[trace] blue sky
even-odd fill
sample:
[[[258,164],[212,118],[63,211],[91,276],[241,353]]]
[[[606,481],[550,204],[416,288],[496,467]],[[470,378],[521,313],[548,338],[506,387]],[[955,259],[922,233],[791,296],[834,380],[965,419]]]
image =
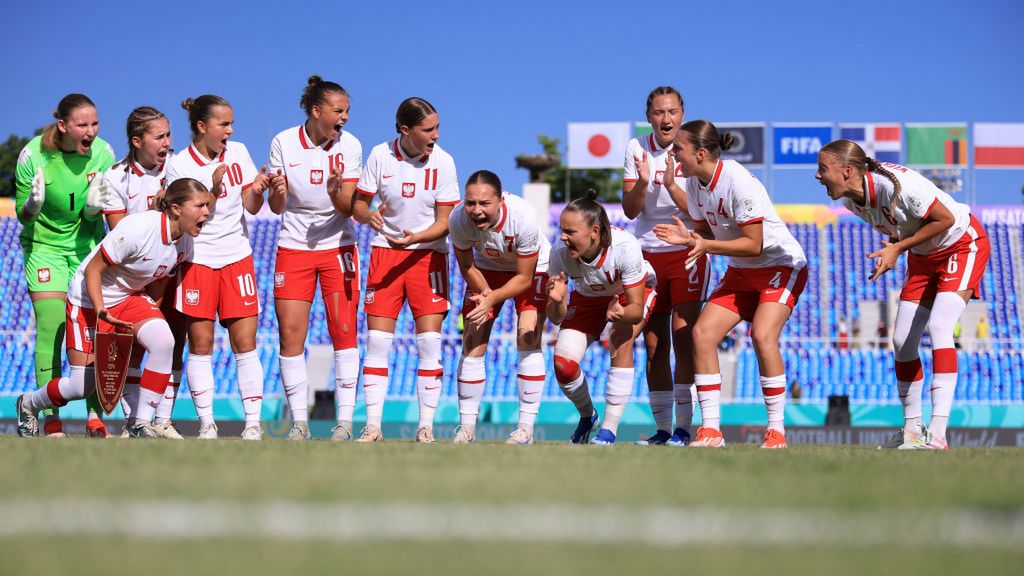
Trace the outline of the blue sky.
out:
[[[727,2],[507,2],[261,2],[92,3],[88,12],[67,1],[5,7],[4,71],[11,82],[0,93],[0,135],[25,134],[46,123],[59,98],[72,90],[88,94],[99,106],[102,135],[124,154],[124,118],[135,105],[154,105],[170,115],[177,149],[188,145],[188,126],[179,101],[206,92],[224,96],[235,106],[236,139],[245,143],[258,163],[265,159],[272,135],[303,120],[297,101],[309,73],[318,73],[345,86],[352,96],[353,110],[348,129],[362,141],[365,150],[393,136],[394,110],[403,98],[414,95],[427,98],[440,110],[442,146],[454,155],[462,179],[481,167],[497,172],[510,190],[518,190],[528,174],[513,167],[516,154],[539,151],[538,133],[564,138],[568,121],[642,120],[646,92],[658,84],[676,85],[686,97],[687,118],[720,121],[1024,121],[1024,52],[1019,41],[1024,3],[1008,1]],[[1024,171],[977,171],[978,202],[1020,204]],[[823,201],[827,198],[808,170],[777,171],[770,184],[777,202]]]

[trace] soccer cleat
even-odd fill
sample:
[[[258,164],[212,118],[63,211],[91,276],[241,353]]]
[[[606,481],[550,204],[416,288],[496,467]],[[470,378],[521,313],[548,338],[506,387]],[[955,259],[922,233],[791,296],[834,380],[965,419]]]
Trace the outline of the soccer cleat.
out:
[[[59,418],[55,417],[54,418],[44,422],[43,430],[46,438],[64,438],[68,436],[63,431],[62,421]]]
[[[145,438],[152,439],[159,438],[159,436],[153,427],[149,422],[138,422],[129,429],[129,436],[132,438]]]
[[[263,433],[260,425],[256,424],[256,425],[247,426],[243,431],[240,436],[243,440],[252,441],[263,441]]]
[[[179,440],[185,439],[175,427],[172,421],[168,419],[160,423],[154,424],[154,429],[157,433],[159,437],[166,439]]]
[[[638,440],[635,444],[641,446],[652,446],[665,445],[673,436],[666,431],[658,429],[655,434],[645,439]]]
[[[766,449],[779,449],[788,447],[784,434],[774,429],[770,428],[766,430],[764,441],[760,447]]]
[[[570,444],[584,444],[588,443],[590,434],[595,426],[597,425],[599,418],[598,414],[595,411],[594,415],[581,417],[577,426],[570,439]]]
[[[913,444],[912,449],[937,450],[942,450],[944,451],[949,449],[946,440],[932,436],[928,442],[923,442],[920,439]]]
[[[601,428],[593,439],[590,440],[589,444],[600,445],[614,445],[616,437],[614,433],[607,429]]]
[[[309,429],[308,422],[304,421],[295,421],[288,434],[287,439],[295,441],[302,441],[309,440],[311,436]]]
[[[878,446],[878,449],[912,449],[914,443],[920,439],[925,438],[924,443],[930,441],[930,435],[925,427],[919,424],[917,430],[911,430],[904,428],[899,429],[882,445]]]
[[[671,446],[682,446],[684,447],[690,445],[691,441],[690,433],[685,428],[676,428],[673,433],[670,439],[666,441],[666,445]]]
[[[16,401],[17,425],[18,436],[23,437],[33,437],[38,436],[39,431],[38,420],[35,412],[26,406],[29,393],[26,393],[19,396]]]
[[[370,425],[366,425],[363,430],[360,437],[354,441],[358,443],[370,443],[383,442],[384,438],[379,427]]]
[[[533,443],[533,436],[524,429],[522,428],[518,428],[512,432],[506,442],[506,444],[519,445],[529,445]]]
[[[432,432],[431,428],[425,426],[419,428],[416,433],[416,443],[435,443],[435,439]]]
[[[211,422],[209,425],[202,426],[198,434],[197,438],[203,440],[213,440],[218,439],[219,435],[218,432],[218,428],[215,423]]]
[[[474,429],[462,426],[458,426],[455,431],[455,434],[453,442],[455,444],[472,444],[475,440],[475,431]]]
[[[92,419],[87,422],[86,433],[86,437],[91,438],[108,438],[112,436],[101,419]]]
[[[353,439],[352,423],[348,421],[343,421],[337,423],[332,429],[332,434],[331,441],[338,442],[346,442]]]
[[[698,428],[696,437],[690,444],[691,447],[706,447],[719,448],[725,446],[725,441],[720,430],[704,427]]]

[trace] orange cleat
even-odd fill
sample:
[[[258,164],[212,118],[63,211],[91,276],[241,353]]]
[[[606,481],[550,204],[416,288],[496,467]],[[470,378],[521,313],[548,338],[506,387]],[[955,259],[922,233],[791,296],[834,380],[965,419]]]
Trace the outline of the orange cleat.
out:
[[[91,438],[109,438],[111,435],[105,426],[102,420],[98,419],[92,419],[87,422],[86,433],[86,437]]]
[[[769,449],[775,449],[788,448],[784,434],[774,429],[769,428],[766,432],[764,441],[760,448]]]
[[[704,427],[703,426],[698,429],[696,437],[690,444],[691,447],[706,447],[719,448],[725,446],[725,440],[720,430]]]

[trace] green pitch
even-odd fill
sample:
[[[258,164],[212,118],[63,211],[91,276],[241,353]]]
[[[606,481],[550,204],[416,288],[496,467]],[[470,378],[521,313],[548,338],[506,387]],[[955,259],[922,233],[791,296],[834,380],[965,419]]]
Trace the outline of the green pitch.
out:
[[[885,452],[859,448],[800,447],[774,453],[740,445],[722,450],[544,445],[518,447],[495,444],[422,446],[397,442],[380,445],[268,442],[255,445],[232,439],[213,442],[51,440],[0,438],[0,574],[19,573],[30,567],[33,574],[101,574],[119,566],[144,567],[147,574],[281,574],[292,573],[529,574],[534,573],[637,574],[657,570],[746,573],[763,569],[800,573],[1005,573],[1024,559],[1024,457],[1015,449],[959,449],[947,453]]]

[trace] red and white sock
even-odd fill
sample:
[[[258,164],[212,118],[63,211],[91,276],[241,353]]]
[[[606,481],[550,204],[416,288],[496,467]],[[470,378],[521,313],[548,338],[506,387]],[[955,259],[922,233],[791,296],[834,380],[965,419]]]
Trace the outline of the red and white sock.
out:
[[[136,418],[136,423],[149,423],[152,419],[158,406],[162,400],[169,381],[170,373],[158,373],[147,369],[143,371],[140,381],[140,396]]]
[[[159,406],[157,407],[154,420],[156,424],[161,424],[171,419],[172,414],[179,390],[181,381],[181,370],[172,370],[169,382]]]
[[[357,385],[359,370],[359,351],[356,347],[347,349],[335,350],[334,354],[335,360],[335,384],[336,418],[338,422],[352,422],[356,400]]]
[[[524,429],[532,436],[535,422],[539,409],[545,383],[545,367],[544,354],[539,350],[532,351],[519,351],[518,356],[517,388],[519,403],[519,413],[518,428]]]
[[[201,427],[214,423],[213,410],[213,403],[214,381],[212,363],[212,356],[208,355],[189,354],[186,365],[186,374],[189,388]]]
[[[308,421],[308,376],[305,355],[302,354],[288,357],[279,355],[280,370],[285,393],[293,422],[303,422]]]
[[[923,370],[920,358],[913,358],[912,360],[904,361],[897,360],[895,364],[898,392],[903,409],[905,423],[904,430],[918,431],[920,427],[922,411]]]
[[[261,417],[264,373],[257,351],[252,351],[235,354],[239,391],[242,400],[246,426],[259,426]]]
[[[785,433],[784,427],[786,392],[786,375],[781,375],[769,377],[761,376],[760,381],[762,392],[766,406],[768,418],[768,428],[773,429],[783,434]]]
[[[721,374],[695,374],[695,385],[702,416],[702,427],[705,427],[716,430],[720,429],[720,418]]]
[[[932,417],[928,427],[929,432],[936,438],[945,440],[948,423],[958,378],[958,364],[956,348],[933,349],[933,376],[931,385]]]
[[[366,353],[364,361],[363,376],[364,398],[366,404],[367,426],[380,428],[381,424],[384,401],[387,394],[389,379],[388,359],[393,340],[393,334],[388,332],[376,330],[368,330]]]
[[[436,332],[425,332],[416,335],[417,346],[419,357],[417,376],[417,395],[419,407],[419,427],[433,428],[434,417],[441,393],[442,372],[441,363],[441,334]]]
[[[485,357],[471,357],[463,354],[459,361],[457,377],[458,381],[459,409],[461,426],[475,429],[478,419],[481,400],[485,389],[486,379]]]

